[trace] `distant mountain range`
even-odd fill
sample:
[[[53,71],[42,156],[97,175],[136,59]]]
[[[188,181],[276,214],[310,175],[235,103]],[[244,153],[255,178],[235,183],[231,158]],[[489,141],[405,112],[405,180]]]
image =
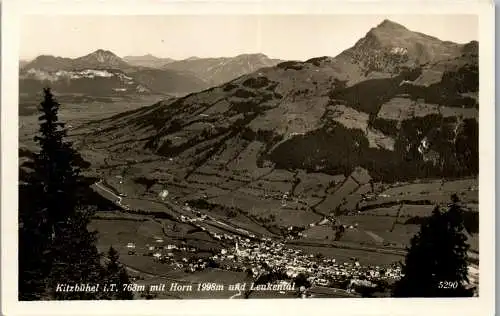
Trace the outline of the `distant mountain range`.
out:
[[[362,166],[374,178],[385,182],[419,178],[476,175],[478,171],[478,43],[457,44],[412,31],[399,24],[386,20],[371,30],[353,46],[335,57],[317,57],[304,62],[288,61],[269,67],[268,60],[264,55],[238,56],[229,61],[221,59],[169,63],[162,68],[174,71],[198,68],[205,81],[222,82],[237,70],[224,72],[233,65],[241,72],[252,71],[252,63],[264,67],[207,90],[100,121],[99,128],[106,131],[94,136],[98,143],[109,139],[108,153],[118,157],[125,151],[127,157],[150,155],[176,157],[176,163],[161,164],[163,174],[173,173],[185,179],[196,174],[238,175],[239,181],[248,181],[272,168],[347,175]],[[158,165],[152,163],[141,169],[142,177],[158,171]],[[210,72],[208,64],[218,71]],[[247,168],[240,167],[236,160]]]
[[[261,54],[249,55],[243,55],[232,58],[191,58],[181,61],[176,61],[166,58],[159,58],[151,55],[139,56],[128,56],[122,59],[110,51],[100,49],[94,52],[84,56],[72,59],[47,55],[40,56],[29,62],[24,61],[20,63],[20,92],[30,94],[39,92],[45,86],[51,86],[56,92],[67,93],[87,93],[96,95],[120,93],[147,93],[184,94],[203,90],[263,67],[278,63]]]
[[[154,68],[165,70],[174,70],[182,72],[187,72],[191,73],[212,86],[221,84],[236,78],[242,75],[250,73],[262,68],[274,66],[284,61],[279,59],[272,59],[263,54],[243,54],[233,57],[206,58],[202,58],[194,56],[181,60],[176,60],[169,58],[161,58],[148,54],[143,56],[127,56],[123,58],[127,63],[134,66]]]

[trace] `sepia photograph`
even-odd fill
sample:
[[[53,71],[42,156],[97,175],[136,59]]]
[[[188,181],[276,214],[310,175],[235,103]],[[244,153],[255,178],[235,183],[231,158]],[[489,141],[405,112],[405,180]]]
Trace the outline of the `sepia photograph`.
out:
[[[479,268],[486,250],[493,257],[489,243],[480,251],[480,220],[493,222],[492,189],[479,184],[494,185],[494,134],[480,133],[480,99],[482,123],[494,116],[494,100],[483,97],[493,85],[480,85],[481,32],[481,14],[474,11],[451,13],[384,13],[373,13],[280,14],[276,12],[253,14],[240,13],[181,14],[25,14],[18,17],[17,85],[16,142],[13,146],[16,164],[8,167],[17,170],[16,209],[12,209],[15,260],[17,284],[10,284],[18,303],[61,301],[168,301],[217,302],[222,310],[228,300],[249,300],[284,305],[299,301],[349,302],[338,298],[372,302],[386,298],[447,298],[479,300],[485,292],[478,277],[495,273]],[[493,239],[493,228],[481,225],[481,236]]]

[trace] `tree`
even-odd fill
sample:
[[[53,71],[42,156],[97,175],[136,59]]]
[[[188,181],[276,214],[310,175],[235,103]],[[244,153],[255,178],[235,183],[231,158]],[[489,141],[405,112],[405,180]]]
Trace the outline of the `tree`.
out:
[[[117,251],[111,246],[108,252],[107,258],[109,261],[106,267],[105,277],[104,278],[107,284],[116,284],[117,292],[112,294],[110,298],[114,299],[123,300],[132,300],[134,297],[133,292],[129,291],[124,291],[124,285],[130,284],[130,280],[128,274],[126,270],[119,262],[119,255]]]
[[[97,297],[97,293],[87,292],[56,292],[59,283],[80,283],[98,284],[101,271],[100,258],[95,245],[95,233],[86,229],[93,211],[82,203],[86,186],[80,173],[81,158],[66,139],[67,133],[63,123],[58,121],[59,106],[48,87],[44,91],[44,99],[40,104],[40,123],[39,134],[33,138],[40,148],[39,152],[33,154],[30,161],[22,166],[32,170],[24,175],[26,184],[20,187],[19,232],[19,299],[24,300],[51,299],[92,299]]]
[[[65,222],[58,225],[58,234],[54,237],[50,252],[53,260],[48,282],[50,292],[52,297],[58,300],[88,300],[105,298],[107,293],[86,291],[84,292],[60,292],[56,291],[58,283],[75,284],[85,284],[94,285],[102,283],[102,276],[105,272],[100,263],[101,257],[95,245],[97,236],[97,232],[89,232],[87,226],[90,221],[90,216],[94,211],[82,207],[77,209],[74,215]]]
[[[59,105],[53,97],[50,89],[44,89],[44,100],[40,105],[41,114],[39,118],[40,124],[39,134],[33,138],[40,146],[40,152],[34,155],[33,172],[31,182],[37,182],[43,194],[38,194],[46,208],[48,223],[53,234],[58,234],[59,223],[63,223],[74,215],[78,203],[81,196],[79,188],[82,179],[77,162],[81,159],[77,152],[72,148],[72,144],[66,141],[67,132],[64,123],[58,122],[58,115]]]
[[[468,267],[467,262],[467,253],[469,246],[466,242],[467,238],[464,232],[463,210],[459,203],[457,195],[452,195],[452,202],[449,206],[447,211],[443,212],[436,206],[431,216],[422,224],[420,232],[412,238],[411,242],[402,271],[404,276],[394,285],[393,296],[398,297],[461,297],[472,296],[472,291],[466,288]]]
[[[41,208],[37,207],[36,200],[36,196],[30,193],[35,192],[33,188],[27,185],[19,185],[19,214],[18,221],[19,227],[18,231],[19,241],[18,262],[19,266],[18,297],[19,300],[38,300],[47,298],[46,291],[46,280],[50,270],[50,260],[45,256],[49,248],[48,229],[46,222],[46,214]]]

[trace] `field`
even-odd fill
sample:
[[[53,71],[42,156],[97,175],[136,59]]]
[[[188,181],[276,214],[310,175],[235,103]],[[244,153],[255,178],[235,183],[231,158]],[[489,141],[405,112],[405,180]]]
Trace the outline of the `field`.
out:
[[[325,246],[302,246],[302,250],[312,249],[342,261],[357,257],[369,264],[386,264],[398,261],[404,258],[401,254],[381,253],[376,249],[393,248],[403,250],[419,229],[418,225],[405,223],[412,218],[429,216],[436,205],[443,205],[448,202],[451,194],[457,192],[469,209],[477,211],[476,179],[439,182],[429,182],[436,190],[428,193],[424,191],[425,183],[404,183],[390,187],[386,185],[376,185],[375,188],[383,188],[376,198],[366,201],[362,197],[371,194],[370,186],[365,184],[357,185],[355,181],[347,178],[338,178],[337,182],[329,178],[324,188],[326,202],[330,196],[343,205],[358,204],[359,212],[354,209],[335,217],[338,224],[346,225],[347,229],[338,242],[351,245],[347,248],[332,248],[335,238],[335,231],[330,224],[306,228],[300,241],[320,241]],[[274,191],[282,193],[273,195],[255,190],[249,190],[247,186],[231,191],[218,191],[220,194],[206,200],[212,207],[197,209],[229,224],[259,234],[267,235],[271,234],[266,225],[274,225],[278,227],[301,226],[319,222],[322,218],[321,213],[314,212],[313,206],[299,201],[305,201],[303,190],[301,197],[289,200],[284,207],[282,197],[288,187],[275,187]],[[142,199],[123,198],[124,202],[144,210],[176,214],[155,200],[153,192],[150,201]],[[267,183],[267,187],[281,183],[291,183],[295,175],[285,172],[272,172],[256,181]],[[219,233],[227,231],[223,226],[211,225],[208,220],[205,227]],[[470,237],[471,250],[477,250],[478,246],[477,234]],[[228,216],[230,208],[236,210],[235,214]],[[365,251],[362,247],[372,247],[376,250]],[[127,186],[134,187],[133,182],[128,182]],[[307,174],[301,174],[301,178],[307,178]],[[337,192],[344,198],[336,197]],[[353,199],[349,204],[344,201]],[[130,189],[126,192],[135,192]]]
[[[142,284],[218,282],[226,284],[244,281],[244,275],[239,272],[212,269],[190,273],[153,259],[147,248],[153,245],[159,249],[167,245],[184,246],[187,250],[172,252],[176,259],[205,258],[226,249],[234,248],[234,243],[216,239],[211,234],[255,235],[283,241],[290,226],[301,228],[301,238],[285,242],[288,247],[302,250],[311,255],[319,254],[336,259],[336,263],[351,262],[355,257],[364,265],[388,265],[403,260],[406,246],[419,229],[416,220],[430,215],[436,206],[445,207],[454,193],[472,213],[478,213],[478,178],[451,180],[419,180],[407,183],[392,183],[372,182],[367,170],[358,168],[349,174],[331,175],[301,170],[281,170],[272,165],[256,166],[259,154],[264,148],[264,142],[240,140],[226,145],[230,148],[214,155],[198,167],[189,166],[187,157],[165,156],[157,155],[140,146],[129,148],[122,144],[129,131],[126,123],[111,144],[105,133],[102,138],[89,139],[80,137],[101,127],[97,124],[85,125],[91,121],[155,103],[161,99],[160,95],[141,98],[116,99],[111,102],[98,99],[81,103],[64,102],[59,117],[66,122],[76,147],[92,165],[88,174],[103,181],[93,187],[101,196],[117,205],[115,212],[99,212],[89,227],[98,231],[98,250],[104,253],[112,246],[119,252],[121,261]],[[37,128],[37,117],[26,109],[19,118],[20,148],[33,149],[32,137]],[[225,290],[217,292],[204,293],[195,291],[157,293],[159,298],[228,298],[237,293]],[[477,252],[480,245],[477,231],[468,236],[471,250]],[[255,298],[287,297],[292,294],[263,293],[252,293]],[[196,219],[200,215],[208,216],[205,220],[191,223],[180,219],[181,215]],[[136,254],[130,254],[126,245],[132,241],[136,246]],[[336,228],[343,224],[346,230],[339,238],[336,234]],[[324,293],[317,295],[342,296],[342,293]],[[168,195],[160,199],[160,192],[168,190]],[[334,219],[334,223],[328,221],[323,225],[317,224],[327,219]],[[22,107],[29,109],[24,99]],[[199,128],[194,123],[190,128]]]
[[[405,248],[419,229],[418,225],[405,223],[412,218],[429,216],[436,205],[446,205],[452,193],[457,193],[469,210],[477,212],[477,179],[450,181],[432,181],[428,184],[433,190],[425,191],[426,183],[401,183],[396,185],[374,184],[374,195],[371,185],[356,182],[355,177],[327,177],[323,179],[314,174],[297,173],[272,171],[254,181],[249,178],[241,177],[250,183],[237,180],[238,186],[230,185],[225,189],[215,189],[222,181],[204,171],[199,178],[193,176],[186,182],[177,183],[188,187],[190,192],[195,192],[193,182],[205,191],[217,193],[206,199],[200,194],[185,196],[183,201],[195,207],[199,211],[227,224],[221,225],[212,220],[205,221],[200,225],[220,235],[228,232],[239,233],[234,228],[241,228],[260,235],[276,237],[277,231],[268,227],[307,226],[311,223],[318,223],[334,205],[345,207],[336,218],[336,225],[343,224],[348,229],[335,242],[335,231],[330,223],[305,228],[301,238],[287,243],[287,247],[300,249],[311,255],[321,254],[327,257],[336,259],[337,263],[351,262],[354,257],[364,265],[386,265],[404,261]],[[163,226],[165,242],[175,242],[183,239],[203,249],[221,249],[220,246],[213,246],[209,236],[201,233],[188,233],[190,226],[173,220],[156,218],[153,222],[146,222],[136,226],[123,222],[113,223],[117,227],[123,226],[123,232],[101,227],[122,242],[135,237],[143,243],[151,242],[151,235],[160,233]],[[115,184],[114,191],[125,192],[129,195],[123,198],[123,203],[154,215],[161,211],[174,217],[180,214],[159,200],[155,191],[162,187],[171,189],[168,201],[176,203],[175,198],[180,191],[172,190],[172,184],[165,183],[155,189],[155,185],[146,190],[144,186],[132,180],[135,172],[143,173],[150,163],[143,163],[127,170],[120,186],[114,175],[119,169],[110,174],[108,182]],[[184,273],[157,262],[152,263],[150,257],[123,255],[123,262],[131,268],[159,276],[175,277]],[[227,297],[236,294],[223,291],[219,293],[162,293],[164,298],[181,297]],[[256,293],[251,296],[269,298],[288,296],[277,293]],[[468,239],[473,251],[478,251],[478,235],[474,234]],[[180,279],[196,281],[209,278],[189,274]],[[317,192],[322,192],[322,196],[313,204],[308,204]],[[313,179],[321,179],[320,190],[314,189]],[[177,234],[171,233],[175,223]],[[107,235],[101,241],[109,243]],[[291,191],[300,192],[300,196],[294,195]],[[206,201],[205,206],[195,201]],[[324,211],[320,213],[318,206],[322,207]],[[285,193],[291,196],[284,200]],[[332,204],[328,201],[337,201]]]

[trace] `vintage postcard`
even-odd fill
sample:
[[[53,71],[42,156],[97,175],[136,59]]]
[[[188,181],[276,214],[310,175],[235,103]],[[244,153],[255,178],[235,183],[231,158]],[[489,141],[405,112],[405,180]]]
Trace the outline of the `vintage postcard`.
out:
[[[494,96],[493,5],[488,2],[383,2],[208,2],[30,1],[6,1],[4,6],[2,48],[2,312],[8,315],[111,314],[240,315],[313,314],[412,315],[492,315],[494,300]]]

